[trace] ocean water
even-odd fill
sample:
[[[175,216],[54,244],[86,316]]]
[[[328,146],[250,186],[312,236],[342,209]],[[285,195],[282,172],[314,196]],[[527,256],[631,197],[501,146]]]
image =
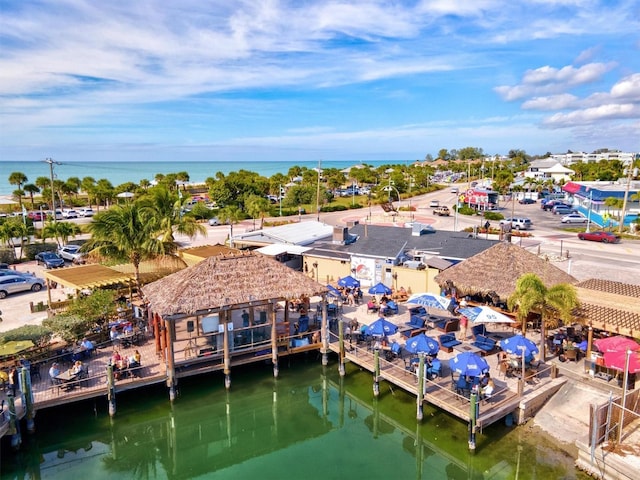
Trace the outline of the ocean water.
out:
[[[296,166],[305,167],[309,169],[318,168],[318,162],[273,162],[261,161],[241,163],[237,162],[217,162],[210,162],[61,162],[53,165],[55,178],[65,181],[72,176],[82,178],[90,176],[96,180],[107,179],[115,186],[131,181],[137,184],[141,179],[153,180],[157,173],[167,174],[185,171],[189,173],[190,182],[203,183],[207,177],[214,177],[217,172],[221,172],[225,174],[242,169],[255,172],[266,177],[279,173],[286,174],[291,167]],[[50,165],[45,162],[28,162],[0,161],[0,195],[10,195],[17,187],[9,183],[8,178],[12,172],[22,172],[28,177],[28,183],[33,183],[39,176],[50,177]],[[355,161],[325,161],[321,162],[321,168],[336,168],[343,169],[363,162]],[[407,162],[386,160],[364,162],[375,167],[388,164],[401,164]]]
[[[347,376],[340,378],[334,361],[324,368],[314,352],[281,363],[279,379],[273,379],[271,364],[259,364],[233,370],[231,391],[224,390],[222,373],[210,374],[181,380],[178,399],[171,406],[166,388],[156,387],[117,395],[117,414],[112,421],[106,413],[106,398],[38,412],[35,435],[25,435],[19,452],[12,452],[5,437],[2,444],[0,478],[5,479],[220,479],[269,479],[296,478],[312,480],[351,479],[422,479],[429,480],[588,479],[574,468],[572,459],[526,428],[507,427],[502,421],[478,434],[476,453],[469,453],[467,446],[467,424],[425,404],[424,422],[418,423],[415,418],[415,398],[382,382],[380,398],[373,398],[371,375],[347,364]]]

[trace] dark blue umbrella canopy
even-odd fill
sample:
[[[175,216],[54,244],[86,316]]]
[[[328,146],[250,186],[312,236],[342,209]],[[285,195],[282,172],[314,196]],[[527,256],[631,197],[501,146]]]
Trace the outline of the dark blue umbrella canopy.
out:
[[[449,364],[451,370],[458,373],[463,376],[478,377],[488,372],[490,368],[486,360],[477,354],[470,352],[463,352],[450,359]]]
[[[434,355],[438,353],[440,347],[438,342],[432,338],[427,336],[423,333],[412,337],[406,342],[405,349],[409,352],[413,354],[419,353],[423,353],[429,355]]]
[[[379,318],[368,326],[366,330],[366,334],[373,336],[385,336],[395,334],[397,331],[398,327],[394,324],[383,318]]]
[[[503,351],[511,354],[522,355],[523,350],[526,357],[539,352],[538,348],[534,342],[520,334],[517,334],[512,337],[500,340],[499,344]]]
[[[368,293],[373,295],[378,294],[380,295],[385,294],[392,294],[391,289],[382,283],[381,282],[369,288]]]
[[[342,297],[342,293],[336,288],[331,285],[327,285],[328,293],[330,295],[337,297]]]
[[[358,280],[351,276],[347,276],[338,280],[338,285],[342,287],[346,287],[351,288],[360,287],[360,283]]]

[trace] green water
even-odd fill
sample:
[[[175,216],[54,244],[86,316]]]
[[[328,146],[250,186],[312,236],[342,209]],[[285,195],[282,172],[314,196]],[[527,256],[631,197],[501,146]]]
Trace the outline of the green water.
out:
[[[119,395],[115,420],[108,417],[105,399],[39,412],[36,419],[37,435],[26,437],[19,453],[10,451],[6,437],[2,445],[1,479],[178,479],[204,478],[227,479],[278,479],[282,478],[325,479],[561,479],[586,478],[574,469],[572,459],[522,428],[507,427],[501,422],[478,435],[476,454],[469,454],[467,446],[467,425],[426,405],[423,424],[417,426],[415,399],[386,384],[381,384],[381,395],[376,401],[372,394],[371,374],[347,367],[347,377],[339,378],[335,363],[323,370],[314,354],[280,366],[280,379],[274,380],[270,366],[262,364],[232,372],[232,391],[225,391],[221,374],[204,375],[181,381],[179,396],[172,409],[165,388],[154,388]]]

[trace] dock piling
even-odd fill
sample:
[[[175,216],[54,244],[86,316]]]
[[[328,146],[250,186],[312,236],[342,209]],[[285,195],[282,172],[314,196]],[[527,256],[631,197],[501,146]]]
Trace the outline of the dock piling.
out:
[[[374,350],[374,363],[375,367],[374,372],[374,377],[373,392],[375,397],[378,397],[380,392],[379,387],[380,367],[379,348],[376,347]]]
[[[418,384],[416,404],[417,412],[417,420],[420,421],[423,419],[423,410],[424,388],[424,374],[425,358],[424,353],[419,353],[418,376]]]
[[[107,372],[107,377],[108,399],[108,405],[109,413],[110,417],[114,417],[116,412],[115,385],[114,377],[113,372],[113,367],[110,363],[106,368]]]

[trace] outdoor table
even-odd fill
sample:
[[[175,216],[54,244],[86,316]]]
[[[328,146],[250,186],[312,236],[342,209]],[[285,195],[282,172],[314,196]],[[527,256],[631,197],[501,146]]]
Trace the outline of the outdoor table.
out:
[[[453,349],[460,352],[468,352],[480,354],[483,351],[479,348],[469,344],[461,343],[461,344],[453,346]]]
[[[144,335],[142,331],[137,329],[132,332],[123,334],[117,337],[118,341],[122,344],[123,347],[128,347],[132,345],[138,345],[142,340]]]
[[[54,377],[61,385],[60,386],[68,390],[72,389],[75,385],[74,383],[78,375],[71,370],[67,370],[63,372]]]

